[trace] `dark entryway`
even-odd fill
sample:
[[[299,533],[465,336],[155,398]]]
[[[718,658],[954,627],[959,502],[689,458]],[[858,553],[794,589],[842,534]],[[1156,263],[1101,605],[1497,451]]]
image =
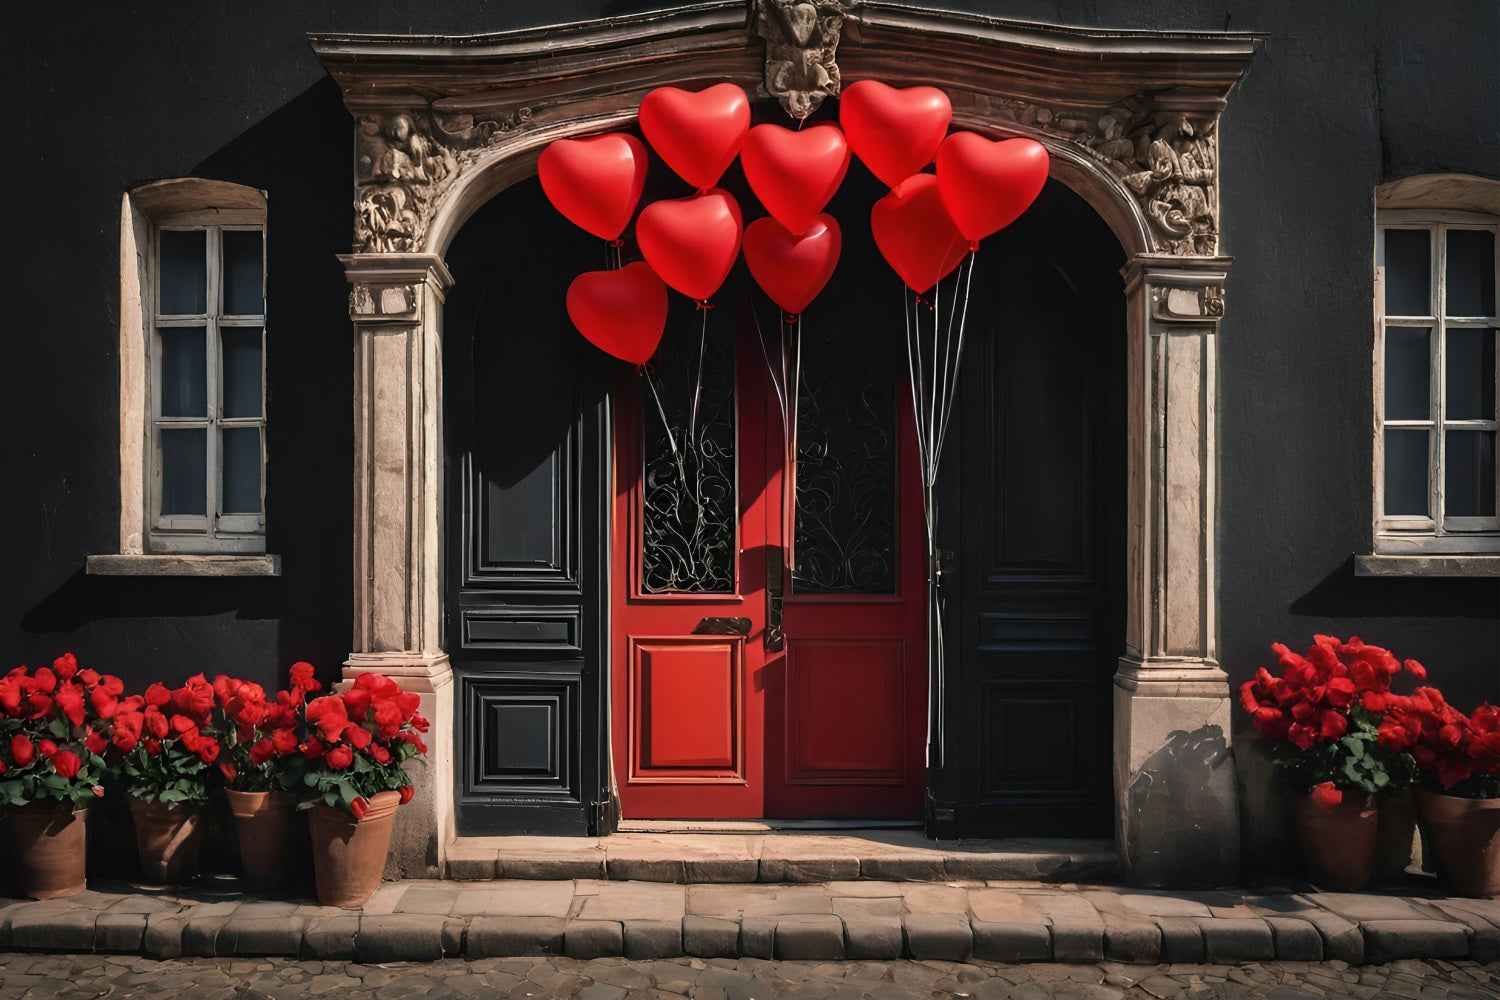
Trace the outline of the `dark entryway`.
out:
[[[1125,501],[1125,320],[1119,243],[1088,203],[1054,180],[1024,217],[983,244],[974,277],[954,447],[944,456],[939,533],[947,662],[928,824],[936,835],[1047,836],[1108,836],[1112,831],[1112,683],[1116,660],[1123,650]]]

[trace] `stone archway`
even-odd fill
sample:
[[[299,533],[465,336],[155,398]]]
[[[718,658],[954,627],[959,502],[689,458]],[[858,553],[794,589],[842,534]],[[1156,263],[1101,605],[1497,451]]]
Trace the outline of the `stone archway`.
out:
[[[955,126],[993,135],[1031,135],[1049,147],[1055,175],[1091,203],[1126,248],[1129,432],[1126,644],[1115,680],[1116,831],[1126,875],[1141,885],[1184,881],[1172,858],[1202,858],[1193,879],[1219,883],[1237,878],[1238,822],[1227,752],[1230,707],[1226,678],[1216,662],[1215,344],[1229,259],[1219,255],[1220,112],[1256,46],[1248,33],[1090,32],[851,0],[817,0],[811,22],[784,0],[725,0],[688,9],[466,38],[314,35],[311,42],[357,119],[355,252],[344,259],[356,334],[355,643],[345,673],[378,668],[425,695],[436,733],[426,815],[406,819],[395,866],[411,874],[439,869],[452,832],[451,670],[442,645],[441,336],[446,246],[466,218],[494,193],[532,172],[546,142],[628,125],[643,94],[660,85],[695,87],[727,79],[803,112],[854,78],[940,86],[953,101]]]

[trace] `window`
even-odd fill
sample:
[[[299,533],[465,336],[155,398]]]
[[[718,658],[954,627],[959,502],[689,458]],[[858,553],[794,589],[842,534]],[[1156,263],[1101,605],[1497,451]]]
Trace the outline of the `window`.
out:
[[[1500,347],[1500,323],[1497,319],[1496,214],[1465,209],[1488,206],[1481,198],[1480,205],[1456,209],[1417,207],[1377,207],[1375,307],[1377,311],[1375,447],[1376,552],[1394,553],[1479,553],[1500,551],[1500,520],[1497,516],[1497,351]],[[1455,189],[1485,195],[1482,181]]]
[[[275,575],[280,562],[265,553],[266,396],[265,391],[265,193],[231,183],[185,178],[150,183],[127,192],[122,207],[120,348],[121,352],[121,555],[89,557],[89,573],[113,573]]]

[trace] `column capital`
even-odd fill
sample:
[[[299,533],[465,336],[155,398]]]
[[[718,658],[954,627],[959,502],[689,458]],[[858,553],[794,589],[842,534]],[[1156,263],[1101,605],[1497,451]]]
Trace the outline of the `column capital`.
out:
[[[1128,298],[1145,293],[1149,300],[1149,317],[1156,324],[1190,324],[1201,327],[1215,328],[1224,315],[1224,289],[1231,257],[1194,257],[1159,254],[1140,254],[1131,258],[1122,270]]]
[[[454,281],[443,259],[437,255],[422,253],[358,253],[338,256],[352,287],[349,301],[350,317],[356,323],[416,323],[421,321],[424,290],[429,290],[440,304]]]
[[[1145,658],[1126,656],[1120,659],[1114,681],[1117,687],[1132,693],[1133,697],[1190,698],[1225,698],[1229,695],[1228,676],[1213,659],[1177,657],[1157,657]]]

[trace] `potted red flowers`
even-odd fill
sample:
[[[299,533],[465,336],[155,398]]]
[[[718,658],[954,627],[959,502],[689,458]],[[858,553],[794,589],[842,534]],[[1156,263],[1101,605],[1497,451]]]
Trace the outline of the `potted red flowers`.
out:
[[[88,805],[104,792],[100,783],[106,766],[101,753],[108,744],[101,729],[119,708],[123,686],[119,678],[79,668],[72,653],[56,658],[51,668],[42,667],[33,672],[21,665],[0,679],[0,803],[6,807],[18,845],[21,891],[37,899],[75,895],[86,887],[86,819]]]
[[[311,663],[297,662],[290,670],[290,690],[279,691],[269,698],[261,685],[219,675],[212,684],[223,719],[219,734],[223,750],[218,766],[225,783],[225,794],[235,822],[244,879],[248,887],[259,890],[284,889],[290,870],[286,855],[293,830],[297,797],[293,789],[301,775],[286,768],[286,760],[299,754],[301,714],[307,692],[321,690]]]
[[[1347,642],[1320,634],[1304,656],[1280,644],[1273,644],[1282,672],[1278,677],[1263,668],[1240,688],[1241,702],[1263,735],[1277,741],[1272,758],[1298,790],[1296,812],[1304,859],[1312,882],[1325,888],[1356,891],[1369,883],[1377,840],[1376,794],[1408,784],[1413,775],[1410,758],[1379,740],[1381,722],[1394,697],[1389,685],[1404,666],[1391,652],[1353,638]],[[1425,678],[1425,669],[1415,660],[1406,660],[1404,668],[1415,677]]]
[[[1474,897],[1500,895],[1500,708],[1483,703],[1469,716],[1447,703],[1439,689],[1424,686],[1409,696],[1393,698],[1380,731],[1380,742],[1393,750],[1410,752],[1422,776],[1416,794],[1424,829],[1440,878],[1453,892]]]
[[[420,735],[429,725],[418,712],[419,695],[401,690],[395,682],[378,673],[362,673],[347,690],[306,702],[307,737],[293,766],[300,771],[304,803],[310,805],[309,820],[318,900],[327,905],[350,907],[363,905],[378,888],[388,852],[397,807],[411,799],[413,789],[401,764],[409,758],[427,752]]]
[[[121,754],[119,769],[134,823],[143,876],[150,882],[179,885],[196,877],[202,831],[202,809],[208,798],[211,765],[219,758],[220,744],[211,728],[215,691],[200,672],[175,690],[153,682],[147,689],[139,707],[115,713],[112,741]]]

